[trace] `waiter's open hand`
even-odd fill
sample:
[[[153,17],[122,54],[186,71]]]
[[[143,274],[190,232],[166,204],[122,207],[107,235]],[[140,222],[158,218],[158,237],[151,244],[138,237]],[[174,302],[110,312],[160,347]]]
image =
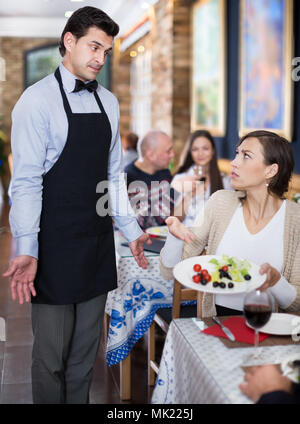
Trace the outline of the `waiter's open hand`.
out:
[[[36,296],[36,292],[34,286],[34,280],[36,275],[37,267],[37,259],[31,256],[24,255],[20,255],[11,261],[10,265],[8,269],[3,275],[3,277],[10,277],[10,286],[12,298],[14,300],[18,299],[20,304],[24,304],[24,297],[27,303],[30,301],[30,293],[34,296]]]
[[[146,269],[148,264],[148,262],[145,256],[144,255],[144,245],[145,241],[148,245],[151,245],[152,243],[148,234],[144,233],[139,237],[139,238],[129,243],[129,246],[134,257],[137,263],[141,268]]]

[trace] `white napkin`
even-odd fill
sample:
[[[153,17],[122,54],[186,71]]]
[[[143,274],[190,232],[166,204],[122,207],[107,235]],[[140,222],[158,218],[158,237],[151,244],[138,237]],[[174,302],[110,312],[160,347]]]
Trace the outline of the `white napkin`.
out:
[[[199,318],[192,318],[193,321],[196,326],[197,324],[198,329],[199,327],[201,331],[205,329],[205,325],[204,321],[203,321]]]

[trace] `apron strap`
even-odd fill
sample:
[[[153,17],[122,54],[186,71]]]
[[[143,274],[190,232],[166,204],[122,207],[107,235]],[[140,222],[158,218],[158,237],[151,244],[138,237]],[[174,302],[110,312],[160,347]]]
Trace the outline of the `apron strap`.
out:
[[[67,115],[68,116],[72,115],[72,111],[69,104],[65,91],[64,92],[61,76],[59,69],[60,68],[57,68],[54,74],[59,84],[60,90],[62,95],[64,107]],[[106,113],[103,106],[101,101],[96,91],[94,91],[94,96],[98,105],[100,109],[101,113],[106,114]]]
[[[72,115],[72,111],[71,109],[64,90],[63,87],[61,76],[59,69],[60,68],[57,68],[54,74],[59,84],[59,85],[63,100],[64,108],[66,112],[67,116],[68,116]]]
[[[94,91],[94,96],[99,107],[101,111],[101,113],[107,114],[106,113],[103,106],[101,101],[96,91]]]

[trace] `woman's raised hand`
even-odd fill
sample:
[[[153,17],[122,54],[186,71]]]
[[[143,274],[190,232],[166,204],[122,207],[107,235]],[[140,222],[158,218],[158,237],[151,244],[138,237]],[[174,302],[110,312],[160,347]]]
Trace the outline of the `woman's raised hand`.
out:
[[[195,235],[183,224],[180,221],[177,217],[170,217],[165,220],[168,227],[170,233],[175,237],[189,244],[191,244],[194,239],[195,239]]]

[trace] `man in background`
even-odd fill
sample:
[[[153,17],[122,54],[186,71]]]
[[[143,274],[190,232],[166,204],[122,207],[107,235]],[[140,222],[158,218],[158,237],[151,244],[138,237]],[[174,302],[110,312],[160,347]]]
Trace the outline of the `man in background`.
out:
[[[138,143],[137,147],[138,155],[138,159],[127,166],[124,171],[127,179],[128,194],[132,206],[136,214],[139,224],[143,230],[155,226],[161,226],[165,225],[165,219],[173,213],[174,209],[174,191],[170,186],[172,176],[168,167],[171,160],[174,156],[173,143],[170,137],[162,131],[157,131],[151,130]]]

